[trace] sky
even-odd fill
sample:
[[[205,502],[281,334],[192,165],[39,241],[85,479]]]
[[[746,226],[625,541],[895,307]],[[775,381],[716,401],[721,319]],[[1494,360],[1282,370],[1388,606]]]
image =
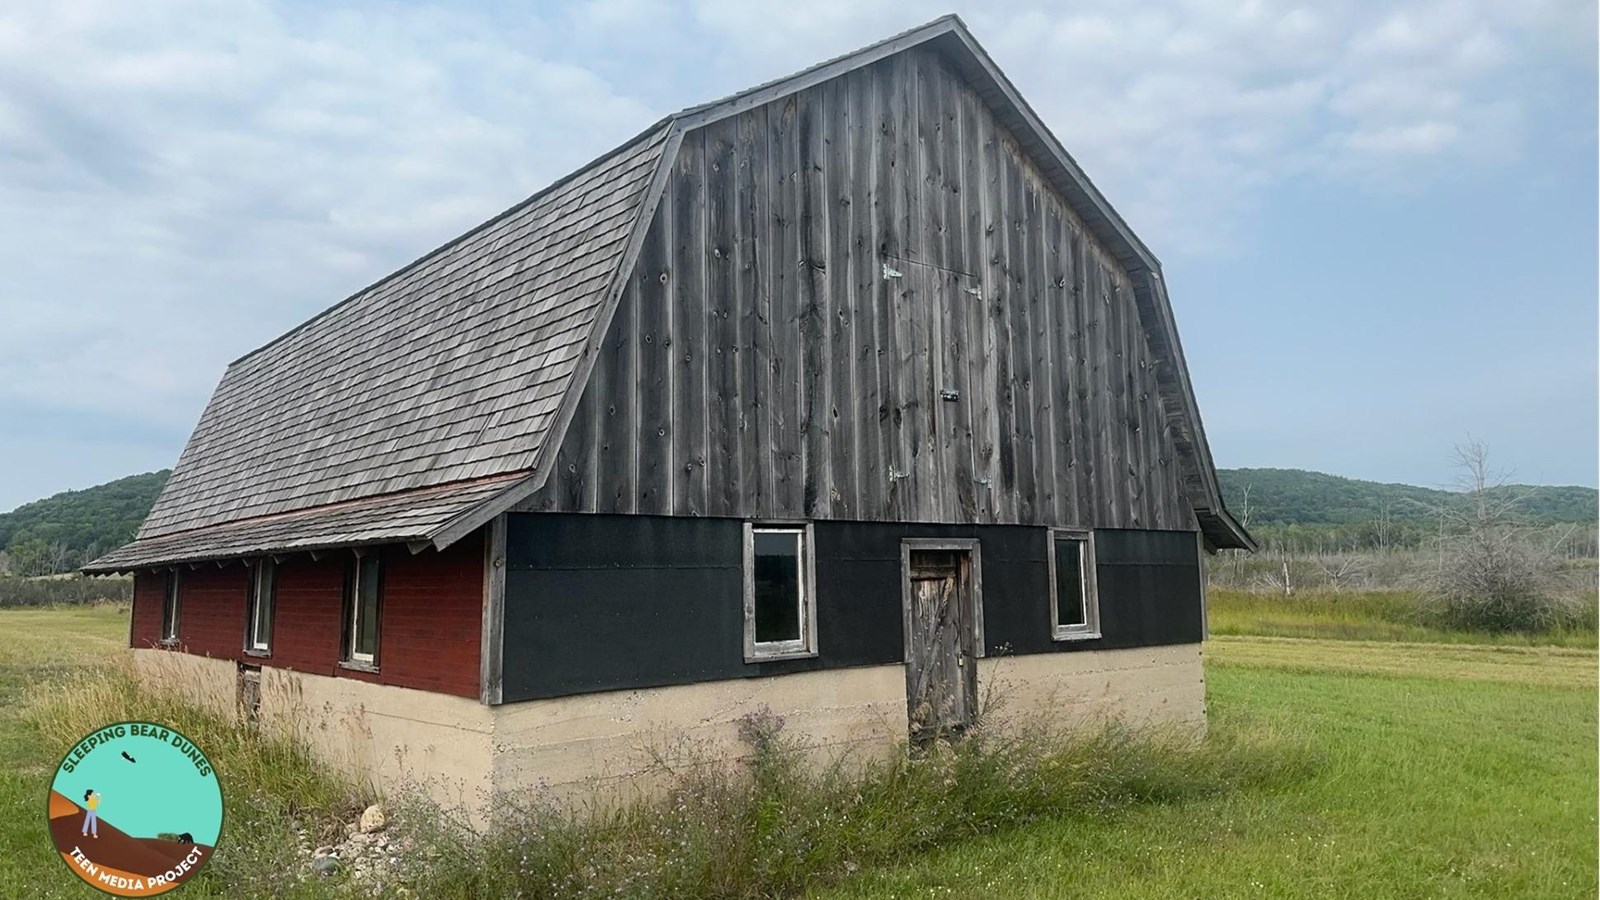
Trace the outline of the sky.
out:
[[[228,362],[576,168],[666,114],[794,71],[954,10],[1163,264],[1213,455],[1219,467],[1287,467],[1435,487],[1453,482],[1452,447],[1470,437],[1488,443],[1496,467],[1527,483],[1597,484],[1596,6],[1587,0],[1289,3],[1218,0],[990,4],[819,0],[779,13],[745,0],[605,0],[584,4],[267,2],[263,0],[0,0],[0,508],[172,464]]]

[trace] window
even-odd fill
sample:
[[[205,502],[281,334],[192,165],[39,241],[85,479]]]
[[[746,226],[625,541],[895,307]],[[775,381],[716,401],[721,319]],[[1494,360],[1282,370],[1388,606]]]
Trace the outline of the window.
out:
[[[815,609],[810,526],[766,526],[746,525],[745,550],[745,657],[747,661],[815,656]]]
[[[161,641],[165,643],[176,643],[178,636],[179,604],[180,596],[180,571],[172,570],[167,573],[165,585],[162,610]]]
[[[275,562],[270,558],[262,558],[255,563],[251,570],[248,619],[245,649],[247,653],[264,655],[270,654],[275,597]]]
[[[1053,592],[1052,601],[1053,638],[1059,641],[1097,638],[1101,636],[1094,562],[1095,558],[1092,531],[1081,529],[1056,529],[1051,531],[1049,566]]]
[[[345,662],[358,667],[377,667],[382,580],[382,559],[372,552],[356,557],[349,568],[346,581]]]

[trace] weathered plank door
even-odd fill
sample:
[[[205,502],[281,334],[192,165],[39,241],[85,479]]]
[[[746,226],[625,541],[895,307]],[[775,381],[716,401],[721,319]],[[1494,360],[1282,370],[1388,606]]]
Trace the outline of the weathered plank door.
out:
[[[920,743],[942,737],[957,736],[973,723],[977,709],[976,663],[977,647],[976,611],[973,570],[973,552],[969,549],[912,546],[905,546],[906,668],[909,730],[912,741]]]

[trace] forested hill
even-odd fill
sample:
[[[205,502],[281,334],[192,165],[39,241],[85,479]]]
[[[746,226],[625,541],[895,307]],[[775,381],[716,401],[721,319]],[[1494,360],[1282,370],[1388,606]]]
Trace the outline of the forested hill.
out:
[[[83,490],[63,492],[19,507],[12,512],[0,514],[0,549],[5,551],[11,573],[32,575],[66,571],[131,540],[170,474],[170,469],[131,476]]]
[[[1452,492],[1399,484],[1384,484],[1292,469],[1223,469],[1219,475],[1228,506],[1242,518],[1248,509],[1249,525],[1261,538],[1304,532],[1331,535],[1349,532],[1348,539],[1362,541],[1359,533],[1383,518],[1402,531],[1421,532],[1437,526],[1437,508],[1461,498]],[[171,472],[164,470],[124,478],[91,488],[58,494],[0,515],[0,544],[13,574],[39,574],[67,571],[131,539]],[[1499,490],[1512,491],[1523,498],[1520,504],[1524,517],[1534,524],[1595,523],[1600,503],[1594,488],[1567,486],[1508,486]]]
[[[1437,525],[1439,508],[1463,501],[1460,493],[1401,484],[1384,484],[1301,470],[1260,468],[1219,470],[1218,474],[1228,508],[1242,518],[1248,508],[1249,526],[1361,525],[1385,518],[1398,525]],[[1600,492],[1588,487],[1507,485],[1494,490],[1518,496],[1521,515],[1529,524],[1595,523],[1600,511]]]

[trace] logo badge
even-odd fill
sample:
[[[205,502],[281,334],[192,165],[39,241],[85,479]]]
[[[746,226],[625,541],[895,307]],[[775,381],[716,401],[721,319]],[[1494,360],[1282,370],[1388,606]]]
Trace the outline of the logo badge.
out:
[[[205,753],[184,735],[168,726],[145,722],[123,722],[106,725],[84,736],[67,753],[55,773],[48,799],[48,825],[55,846],[70,869],[90,885],[114,896],[149,897],[166,893],[190,879],[213,854],[222,827],[223,807],[220,783]]]

